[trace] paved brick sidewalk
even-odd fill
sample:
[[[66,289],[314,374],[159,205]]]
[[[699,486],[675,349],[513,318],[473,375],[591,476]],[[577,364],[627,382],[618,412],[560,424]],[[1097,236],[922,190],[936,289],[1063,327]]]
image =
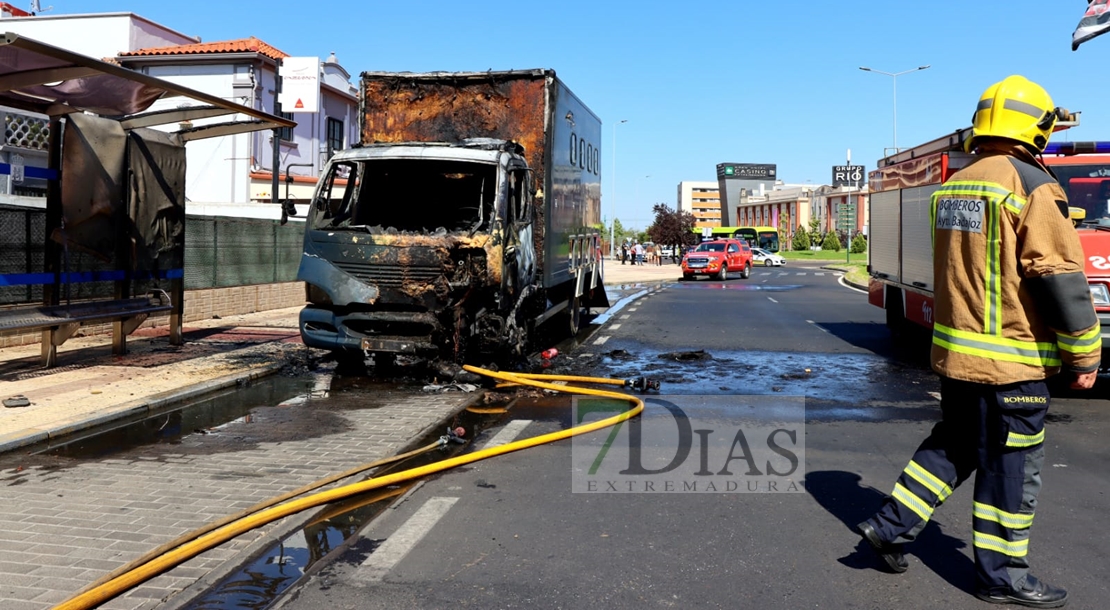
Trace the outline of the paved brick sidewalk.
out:
[[[27,454],[30,444],[121,418],[140,415],[278,371],[282,366],[308,362],[311,350],[301,344],[297,330],[298,307],[239,316],[187,325],[184,346],[170,346],[163,330],[144,330],[130,338],[128,355],[112,356],[109,335],[73,338],[59,350],[60,366],[45,371],[38,366],[38,345],[0,350],[0,399],[23,395],[32,403],[26,407],[0,407],[0,590],[0,608],[7,610],[40,610],[56,604],[110,570],[175,537],[213,520],[347,468],[395,454],[459,410],[469,397],[461,395],[391,395],[380,408],[344,411],[335,431],[312,438],[250,443],[231,451],[199,449],[213,437],[200,435],[183,437],[179,451],[167,452],[163,444],[129,452],[127,459],[86,459],[75,465],[45,464]],[[237,565],[245,548],[297,528],[312,510],[239,537],[102,606],[111,609],[155,608],[196,581]],[[321,375],[325,387],[330,375]]]

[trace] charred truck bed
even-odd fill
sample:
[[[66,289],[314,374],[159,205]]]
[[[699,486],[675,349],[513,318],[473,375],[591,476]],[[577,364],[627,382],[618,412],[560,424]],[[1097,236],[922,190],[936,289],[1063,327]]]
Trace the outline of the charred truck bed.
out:
[[[576,333],[583,308],[608,305],[601,278],[600,234],[592,226],[600,221],[600,121],[548,70],[478,73],[363,73],[360,93],[362,145],[333,156],[318,187],[306,226],[304,253],[298,277],[306,282],[308,306],[301,312],[301,333],[307,345],[353,354],[417,354],[462,361],[524,354],[534,327],[557,314]]]

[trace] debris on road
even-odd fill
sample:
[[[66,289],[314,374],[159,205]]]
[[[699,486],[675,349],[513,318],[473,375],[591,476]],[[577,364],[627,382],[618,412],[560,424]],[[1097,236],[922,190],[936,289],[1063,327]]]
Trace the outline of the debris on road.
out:
[[[658,358],[673,361],[697,361],[712,360],[713,356],[704,350],[697,350],[695,351],[670,352],[659,354]]]
[[[435,393],[456,392],[461,392],[468,393],[476,391],[478,387],[477,385],[464,383],[450,383],[448,384],[430,384],[426,385],[422,388],[424,392]]]
[[[27,407],[31,405],[29,399],[22,395],[16,395],[3,400],[3,405],[10,408]]]

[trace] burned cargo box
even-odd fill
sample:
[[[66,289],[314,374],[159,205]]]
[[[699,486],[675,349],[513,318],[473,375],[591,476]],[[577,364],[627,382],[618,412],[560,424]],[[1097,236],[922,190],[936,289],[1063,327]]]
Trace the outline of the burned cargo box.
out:
[[[524,353],[530,333],[540,323],[559,314],[576,333],[583,308],[607,305],[601,277],[600,236],[591,226],[600,219],[600,122],[548,71],[468,74],[363,74],[360,100],[363,144],[333,157],[318,188],[308,221],[299,278],[306,282],[309,304],[301,314],[301,332],[306,344],[353,354],[387,353],[424,354],[461,361],[476,353],[484,357]]]

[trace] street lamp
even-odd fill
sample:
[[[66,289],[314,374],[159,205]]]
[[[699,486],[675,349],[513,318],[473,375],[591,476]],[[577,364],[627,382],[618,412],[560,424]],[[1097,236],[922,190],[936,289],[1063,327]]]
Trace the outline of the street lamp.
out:
[[[610,245],[612,258],[616,260],[615,235],[616,208],[617,204],[616,195],[617,188],[616,181],[616,137],[617,131],[616,129],[619,124],[628,123],[627,118],[613,124],[613,138],[612,167],[613,179],[611,193],[613,200],[611,208],[613,211],[613,218],[611,225]]]
[[[909,73],[928,69],[931,65],[926,65],[896,73],[891,73],[873,69],[868,67],[860,67],[859,69],[863,71],[876,73],[892,77],[893,87],[893,128],[894,150],[896,154],[899,150],[897,146],[897,90],[896,81],[897,77]]]

